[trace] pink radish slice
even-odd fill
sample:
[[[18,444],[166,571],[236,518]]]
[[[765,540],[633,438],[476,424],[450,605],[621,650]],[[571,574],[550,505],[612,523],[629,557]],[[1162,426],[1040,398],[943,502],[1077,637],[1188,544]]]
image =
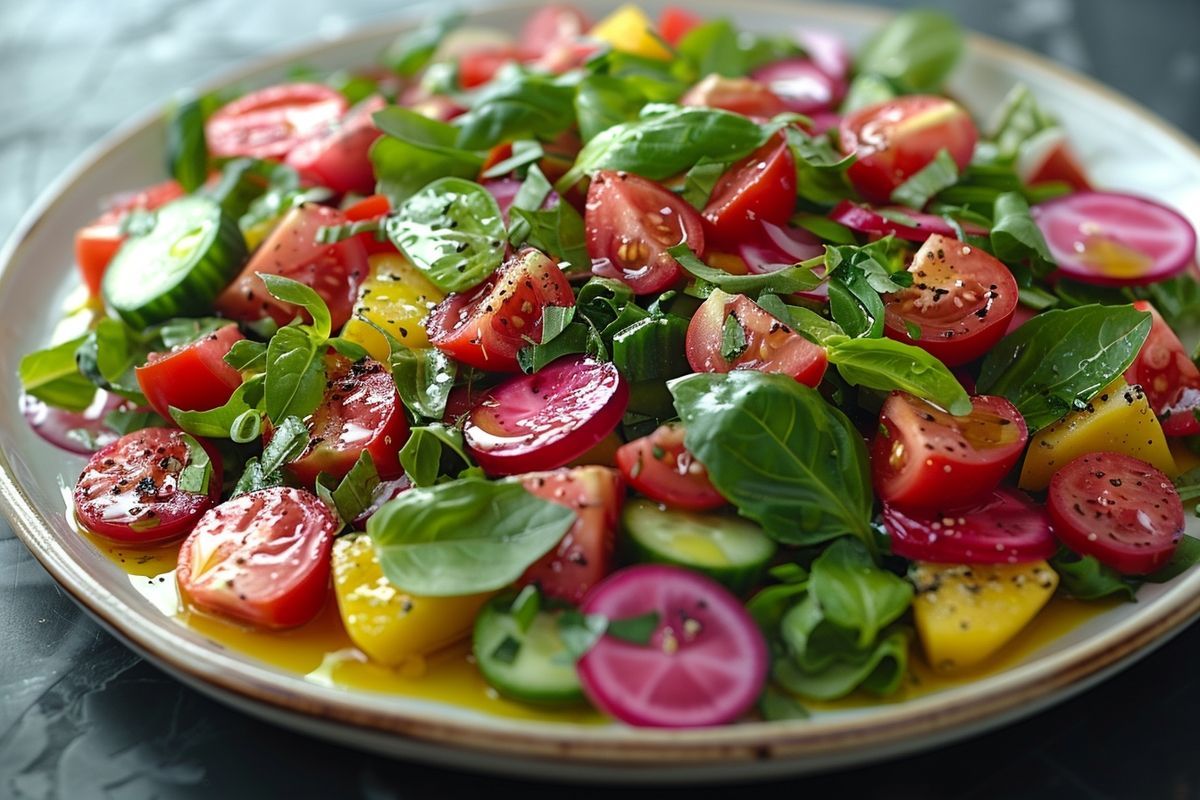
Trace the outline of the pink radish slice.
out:
[[[984,502],[966,508],[931,511],[903,511],[889,504],[884,504],[883,515],[884,525],[891,539],[892,553],[909,559],[957,564],[1022,563],[1048,558],[1055,553],[1057,546],[1046,511],[1019,491],[999,488]]]
[[[509,211],[522,185],[522,181],[508,177],[483,180],[481,184],[494,198],[506,222],[509,222]],[[559,201],[559,196],[551,190],[542,205],[542,209],[553,209]]]
[[[845,80],[832,77],[824,72],[811,60],[804,58],[794,58],[776,62],[760,68],[751,74],[753,79],[768,86],[784,103],[790,111],[806,115],[830,110],[836,106],[845,95],[847,87]]]
[[[796,38],[814,64],[827,75],[836,80],[845,81],[849,73],[852,62],[852,56],[844,39],[832,32],[819,30],[805,30],[798,33]]]
[[[1078,192],[1034,206],[1032,212],[1062,275],[1081,282],[1112,286],[1139,285],[1165,280],[1185,270],[1196,256],[1197,238],[1193,226],[1176,211],[1148,199],[1116,192]]]
[[[823,111],[810,114],[811,125],[806,126],[806,130],[810,133],[818,136],[823,134],[830,130],[835,130],[841,125],[842,119],[841,115],[832,111]]]
[[[53,445],[76,454],[88,455],[120,438],[104,421],[106,415],[126,403],[121,397],[109,394],[103,390],[97,390],[95,398],[90,406],[82,412],[72,412],[52,407],[29,395],[22,395],[20,402],[22,412],[34,432]],[[94,440],[95,447],[89,446],[84,437]]]
[[[824,254],[824,246],[818,238],[804,229],[778,226],[761,220],[762,232],[752,241],[744,241],[738,249],[738,254],[746,264],[748,272],[752,274],[766,274]],[[827,298],[827,285],[823,283],[813,291],[800,293],[803,297],[823,301]],[[817,268],[816,273],[823,274],[823,268]]]
[[[905,209],[881,209],[881,211],[894,213],[902,219],[910,220],[915,224],[911,225],[886,217],[881,213],[865,206],[859,205],[844,199],[829,214],[830,219],[857,232],[881,236],[892,234],[905,240],[922,243],[932,234],[956,238],[958,234],[952,226],[941,217]],[[987,231],[976,224],[964,223],[962,227],[965,234],[979,236],[986,235]]]
[[[628,724],[647,727],[684,728],[718,725],[737,719],[753,705],[762,690],[768,667],[767,648],[759,629],[738,600],[716,581],[685,569],[664,565],[638,565],[618,571],[593,588],[583,600],[581,611],[617,620],[658,613],[659,625],[645,646],[605,636],[578,661],[578,672],[584,692],[597,708]]]

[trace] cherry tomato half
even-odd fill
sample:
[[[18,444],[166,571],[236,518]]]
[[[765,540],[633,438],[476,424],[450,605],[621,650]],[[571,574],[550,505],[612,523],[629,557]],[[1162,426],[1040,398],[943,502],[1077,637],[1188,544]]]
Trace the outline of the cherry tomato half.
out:
[[[1165,565],[1174,552],[1184,531],[1185,519],[1182,501],[1170,478],[1148,463],[1124,454],[1102,452],[1083,455],[1070,462],[1055,474],[1049,486],[1048,507],[1056,535],[1067,547],[1081,554],[1090,555],[1124,575],[1148,574]]]
[[[543,310],[551,306],[565,307],[574,306],[574,296],[566,277],[553,261],[537,250],[525,248],[511,258],[483,284],[470,291],[449,295],[432,310],[426,324],[430,342],[436,347],[462,363],[493,372],[519,372],[517,353],[531,341],[541,342]]]
[[[173,179],[120,197],[99,217],[90,224],[79,229],[75,236],[75,259],[85,285],[93,297],[101,297],[101,284],[104,273],[125,238],[120,232],[121,224],[131,210],[154,210],[185,194],[181,185]]]
[[[624,281],[639,295],[657,293],[677,284],[683,277],[682,269],[665,250],[684,241],[698,255],[703,256],[705,242],[701,218],[687,202],[658,184],[635,175],[623,172],[601,171],[593,177],[587,196],[585,215],[587,247],[595,274]]]
[[[287,487],[276,487],[244,494],[210,510],[199,521],[180,549],[176,574],[181,592],[190,603],[205,611],[270,629],[296,627],[313,619],[325,601],[329,591],[331,550],[338,524],[332,513],[317,497],[304,490]]]
[[[629,442],[616,451],[616,464],[630,486],[652,500],[683,509],[698,511],[714,509],[725,505],[726,501],[713,486],[703,465],[684,446],[684,429],[680,423],[666,423],[649,435]]]
[[[885,331],[890,338],[920,347],[952,368],[981,357],[1002,338],[1017,307],[1018,289],[1014,276],[1004,264],[986,252],[951,238],[933,234],[917,252],[908,271],[913,275],[913,286],[884,297],[886,310]],[[916,340],[909,334],[909,324],[919,329],[921,335]]]
[[[749,369],[788,375],[809,386],[815,387],[820,383],[828,363],[824,348],[808,340],[743,295],[731,295],[715,289],[693,316],[689,324],[685,343],[688,362],[695,371],[723,373],[736,369]],[[725,351],[726,320],[732,316],[740,326],[743,346],[737,352]]]
[[[342,118],[332,122],[290,150],[285,163],[294,168],[306,181],[327,187],[339,193],[367,194],[373,191],[376,183],[373,167],[368,155],[371,146],[382,134],[374,124],[372,115],[388,105],[382,96],[374,95],[358,103]]]
[[[1013,468],[1023,451],[1029,435],[1025,421],[1014,405],[1003,397],[979,396],[972,398],[973,411],[965,417],[956,417],[919,398],[903,392],[893,392],[885,402],[881,411],[879,431],[875,437],[871,459],[875,490],[881,500],[907,508],[943,508],[950,504],[967,505],[987,497]]]
[[[939,96],[909,95],[862,108],[847,115],[839,127],[842,152],[858,156],[846,173],[856,188],[869,202],[888,203],[894,190],[931,162],[942,148],[948,151],[961,172],[970,162],[978,137],[978,132],[968,112],[953,101]]]
[[[567,4],[549,4],[541,7],[526,19],[518,38],[518,49],[523,60],[536,60],[559,48],[570,44],[580,37],[591,27],[591,23],[582,10]]]
[[[1170,436],[1186,436],[1200,434],[1200,422],[1195,412],[1200,406],[1200,371],[1190,357],[1182,342],[1157,311],[1148,301],[1134,302],[1135,308],[1152,313],[1153,323],[1149,334],[1133,363],[1125,373],[1125,379],[1131,385],[1137,384],[1141,386],[1155,412],[1162,419],[1164,433]]]
[[[207,451],[213,467],[207,493],[201,494],[178,490],[179,476],[193,461],[186,435],[182,431],[164,428],[147,428],[126,435],[94,453],[78,480],[74,492],[76,513],[81,524],[93,532],[111,540],[140,545],[159,544],[183,536],[218,499],[222,484],[221,459],[214,451]]]
[[[788,110],[786,104],[764,84],[749,78],[731,78],[713,74],[706,77],[687,91],[679,101],[680,105],[721,109],[749,117],[769,118]]]
[[[224,405],[242,382],[242,374],[223,361],[235,342],[244,339],[236,325],[230,324],[192,342],[175,348],[167,353],[151,353],[145,365],[136,368],[135,373],[140,388],[153,409],[167,420],[171,419],[170,406],[187,411],[207,411]]]
[[[704,19],[683,8],[676,6],[667,6],[661,11],[658,22],[658,32],[668,44],[675,45],[689,32],[694,28],[704,23]]]
[[[706,240],[722,246],[735,246],[746,238],[760,235],[763,222],[784,226],[790,219],[795,206],[797,180],[795,165],[789,146],[783,136],[777,136],[746,158],[734,165],[717,183],[702,213],[706,226]]]
[[[314,83],[295,83],[274,86],[250,93],[218,109],[204,125],[209,152],[216,158],[232,158],[242,156],[269,159],[282,159],[295,147],[307,138],[339,118],[346,112],[348,104],[343,95],[328,86]]]

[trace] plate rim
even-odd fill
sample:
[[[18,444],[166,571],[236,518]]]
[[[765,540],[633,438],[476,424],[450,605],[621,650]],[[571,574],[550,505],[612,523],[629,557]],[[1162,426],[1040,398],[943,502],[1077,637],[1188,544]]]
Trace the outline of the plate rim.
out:
[[[19,538],[63,590],[114,633],[157,662],[221,692],[313,718],[386,734],[396,734],[450,747],[506,755],[631,766],[674,765],[718,760],[807,759],[858,749],[893,746],[910,737],[945,737],[965,728],[997,725],[1050,704],[1148,651],[1200,615],[1200,571],[1189,575],[1141,619],[1129,618],[1070,649],[940,693],[875,708],[869,716],[830,720],[758,723],[693,730],[663,730],[537,722],[499,717],[448,718],[433,702],[412,700],[412,708],[371,708],[375,693],[318,686],[264,664],[233,657],[217,643],[199,644],[129,607],[58,546],[50,522],[18,482],[7,453],[0,452],[0,509]],[[85,151],[43,190],[0,249],[0,293],[6,290],[15,272],[12,265],[30,244],[31,235],[79,179],[128,139],[159,121],[162,107],[158,104],[122,124]],[[1116,105],[1171,138],[1200,161],[1200,143],[1121,93],[1027,49],[968,31],[967,47],[999,61],[1020,63]],[[341,36],[309,40],[237,64],[190,88],[197,93],[229,85],[335,47],[413,29],[420,3],[381,25],[368,21]],[[749,0],[742,5],[782,15],[804,15],[878,24],[894,16],[892,11],[853,5]],[[519,13],[545,4],[539,0],[485,4],[477,13]]]

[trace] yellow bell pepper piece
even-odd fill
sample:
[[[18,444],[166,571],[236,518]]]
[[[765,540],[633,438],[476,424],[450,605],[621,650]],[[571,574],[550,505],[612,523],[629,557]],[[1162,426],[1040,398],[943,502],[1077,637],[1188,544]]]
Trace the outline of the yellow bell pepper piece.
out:
[[[650,59],[670,60],[673,56],[666,46],[651,33],[655,30],[654,24],[641,9],[633,5],[627,5],[620,8],[596,24],[589,33],[590,37],[608,43],[613,49]]]
[[[387,341],[381,333],[358,317],[364,317],[412,349],[430,346],[423,323],[430,310],[446,296],[404,258],[398,254],[379,254],[369,257],[370,272],[360,291],[360,295],[351,320],[345,326],[342,336],[363,346],[376,361],[387,362],[390,350]]]
[[[1019,481],[1020,488],[1038,492],[1047,488],[1055,472],[1077,457],[1092,452],[1108,451],[1121,453],[1146,461],[1171,477],[1178,473],[1160,424],[1140,387],[1127,385],[1123,379],[1118,379],[1091,401],[1085,409],[1074,412],[1032,436]]]

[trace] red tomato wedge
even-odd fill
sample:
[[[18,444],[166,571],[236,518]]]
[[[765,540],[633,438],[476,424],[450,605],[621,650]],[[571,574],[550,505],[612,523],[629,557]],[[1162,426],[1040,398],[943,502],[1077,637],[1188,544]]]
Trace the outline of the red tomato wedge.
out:
[[[686,356],[694,371],[723,373],[738,369],[748,369],[788,375],[809,386],[815,387],[820,383],[828,363],[824,348],[808,340],[743,295],[731,295],[715,289],[690,320],[686,338]],[[730,317],[734,317],[741,328],[745,346],[737,353],[723,352],[726,321]]]
[[[1067,195],[1036,206],[1031,210],[1062,275],[1086,283],[1115,286],[1140,285],[1164,280],[1183,272],[1196,257],[1197,237],[1193,226],[1176,211],[1149,199],[1121,193],[1090,191]]]
[[[848,87],[844,77],[832,75],[808,58],[794,58],[775,62],[752,72],[752,79],[764,84],[781,99],[788,111],[806,115],[834,109],[844,97]]]
[[[336,192],[368,194],[375,189],[375,176],[368,152],[374,141],[382,135],[373,122],[372,115],[388,105],[382,96],[374,95],[358,103],[342,118],[332,122],[290,150],[285,163],[294,168],[306,181],[328,187]]]
[[[316,238],[321,227],[345,224],[346,217],[334,209],[313,204],[306,204],[288,212],[275,229],[255,252],[242,272],[218,297],[214,305],[221,314],[235,320],[249,322],[269,318],[284,326],[302,312],[297,307],[277,300],[267,292],[259,273],[280,275],[303,283],[313,288],[328,305],[334,331],[341,328],[350,318],[360,285],[368,273],[367,252],[360,239],[355,237],[333,244],[320,244]]]
[[[185,194],[183,188],[173,179],[136,192],[118,196],[101,216],[88,225],[78,230],[75,236],[75,259],[84,283],[93,297],[101,297],[101,284],[104,273],[125,238],[120,231],[121,224],[131,210],[154,210]]]
[[[625,494],[620,473],[610,468],[599,466],[582,466],[577,468],[527,474],[520,478],[527,491],[545,500],[566,506],[577,512],[576,520],[556,547],[528,568],[520,580],[520,584],[536,584],[544,595],[577,605],[589,589],[598,583],[612,571],[618,524]]]
[[[297,145],[343,115],[349,106],[343,95],[328,86],[314,83],[294,83],[274,86],[250,93],[218,109],[204,125],[209,152],[216,158],[232,158],[242,156],[270,159],[282,159]]]
[[[665,41],[673,46],[678,44],[681,39],[690,31],[704,22],[703,18],[683,8],[676,6],[667,6],[661,11],[658,22],[658,32]]]
[[[537,373],[514,377],[487,391],[467,416],[463,426],[465,443],[478,464],[490,475],[509,475],[561,467],[585,453],[611,433],[624,415],[628,400],[629,387],[614,365],[582,357],[564,357],[544,367]]]
[[[182,594],[191,604],[204,611],[268,629],[294,628],[311,620],[323,606],[329,591],[331,547],[339,524],[324,503],[307,491],[279,486],[242,495],[211,510],[202,517],[180,549],[176,574]]]
[[[745,238],[761,233],[763,223],[786,225],[796,204],[796,170],[789,146],[782,137],[775,137],[749,156],[733,165],[717,183],[702,213],[706,226],[705,240],[723,246],[735,245]]]
[[[885,236],[891,234],[908,241],[924,243],[931,233],[952,238],[957,238],[957,232],[944,218],[931,214],[916,212],[906,208],[886,208],[875,210],[844,199],[828,215],[830,219],[854,231],[875,236]],[[988,230],[971,223],[962,223],[964,233],[977,236],[987,235]]]
[[[540,342],[542,337],[543,310],[549,306],[568,307],[574,305],[574,296],[567,278],[554,262],[537,250],[525,248],[508,260],[502,267],[480,286],[467,292],[449,295],[432,310],[426,323],[429,339],[434,346],[462,363],[493,372],[516,372],[520,370],[516,354],[531,341]]]
[[[1019,491],[1001,487],[982,502],[964,507],[935,511],[923,510],[906,510],[884,503],[883,521],[891,540],[892,553],[908,559],[954,564],[1024,563],[1050,558],[1058,548],[1046,511]]]
[[[726,501],[713,486],[703,465],[694,458],[684,445],[684,429],[680,423],[667,423],[649,435],[630,442],[617,449],[616,464],[630,486],[650,499],[675,507],[697,511],[714,509],[725,505]]]
[[[956,417],[919,398],[903,392],[893,392],[884,403],[871,455],[874,488],[881,500],[906,508],[945,508],[951,497],[955,505],[965,505],[982,500],[992,493],[1020,458],[1028,438],[1027,425],[1017,408],[1006,399],[994,396],[972,397],[973,412],[965,417]]]
[[[90,406],[82,412],[73,412],[50,406],[29,394],[22,394],[20,400],[21,412],[33,431],[44,440],[66,451],[82,455],[88,455],[118,439],[120,435],[108,426],[105,420],[108,413],[124,406],[131,407],[122,397],[98,389]]]
[[[527,18],[520,32],[518,48],[522,58],[526,60],[536,60],[561,47],[572,43],[581,36],[591,27],[591,23],[582,10],[567,4],[549,4],[541,7]]]
[[[1195,413],[1200,407],[1200,371],[1177,336],[1153,306],[1146,301],[1138,301],[1133,304],[1138,310],[1151,312],[1153,318],[1152,329],[1133,363],[1125,373],[1127,383],[1140,385],[1146,394],[1151,406],[1162,421],[1164,433],[1170,436],[1187,436],[1200,434],[1200,422]]]
[[[164,428],[147,428],[126,435],[94,453],[80,476],[74,491],[74,503],[79,522],[90,531],[112,540],[130,544],[149,545],[167,542],[186,534],[196,522],[219,499],[222,483],[221,459],[215,452],[206,449],[213,465],[207,493],[199,494],[178,490],[179,475],[193,462],[185,435],[182,431]]]
[[[704,78],[685,93],[678,103],[685,106],[715,108],[755,118],[769,118],[788,110],[786,104],[763,83],[747,78],[732,78],[713,74]]]
[[[136,368],[135,373],[139,386],[153,409],[165,419],[172,419],[169,409],[173,407],[187,411],[205,411],[223,406],[242,382],[242,374],[224,362],[224,357],[237,341],[244,339],[236,325],[230,324],[192,342],[175,348],[167,353],[151,353],[146,364]]]
[[[888,203],[894,190],[931,162],[942,148],[947,151],[961,171],[970,162],[978,137],[977,129],[966,110],[952,101],[939,96],[909,95],[862,108],[847,115],[839,127],[841,146],[844,153],[858,155],[847,174],[855,187],[867,200],[876,203]]]
[[[1080,192],[1092,191],[1092,185],[1068,144],[1065,133],[1059,128],[1045,130],[1028,140],[1020,149],[1016,166],[1017,174],[1026,184],[1033,185],[1050,182],[1066,183],[1073,191]]]
[[[340,355],[326,356],[326,392],[321,404],[306,421],[311,435],[309,446],[298,458],[287,465],[288,472],[306,486],[312,486],[322,471],[338,479],[344,477],[364,451],[370,454],[380,478],[385,481],[398,478],[403,471],[397,456],[409,435],[409,428],[395,383],[389,370],[369,357],[353,362]]]
[[[768,667],[767,648],[759,629],[736,597],[711,579],[685,569],[664,565],[637,565],[613,574],[590,592],[580,607],[584,614],[599,614],[613,621],[657,613],[660,624],[644,647],[605,635],[578,662],[577,669],[584,692],[597,708],[630,725],[672,728],[713,726],[733,721],[750,709],[763,689]]]
[[[684,241],[698,255],[703,257],[705,242],[701,218],[693,208],[678,196],[652,181],[624,172],[600,171],[593,177],[587,196],[585,215],[587,246],[594,274],[625,281],[638,295],[658,293],[682,281],[683,271],[666,250]]]
[[[369,195],[343,210],[343,214],[348,222],[353,222],[378,219],[390,211],[390,203],[384,195]],[[397,253],[396,248],[386,237],[381,240],[373,232],[365,232],[357,236],[369,256],[381,253]]]
[[[981,357],[1003,337],[1018,304],[1018,287],[1012,273],[1003,263],[984,251],[950,238],[933,233],[917,252],[908,271],[913,275],[913,286],[884,297],[886,310],[885,331],[890,338],[920,347],[952,368]],[[908,330],[909,323],[920,329],[920,339],[913,339]]]
[[[1048,507],[1056,535],[1067,547],[1080,554],[1093,556],[1102,563],[1126,575],[1148,574],[1164,566],[1174,553],[1185,527],[1184,508],[1180,497],[1170,478],[1149,464],[1125,454],[1102,452],[1083,455],[1070,462],[1055,474],[1049,486]]]

